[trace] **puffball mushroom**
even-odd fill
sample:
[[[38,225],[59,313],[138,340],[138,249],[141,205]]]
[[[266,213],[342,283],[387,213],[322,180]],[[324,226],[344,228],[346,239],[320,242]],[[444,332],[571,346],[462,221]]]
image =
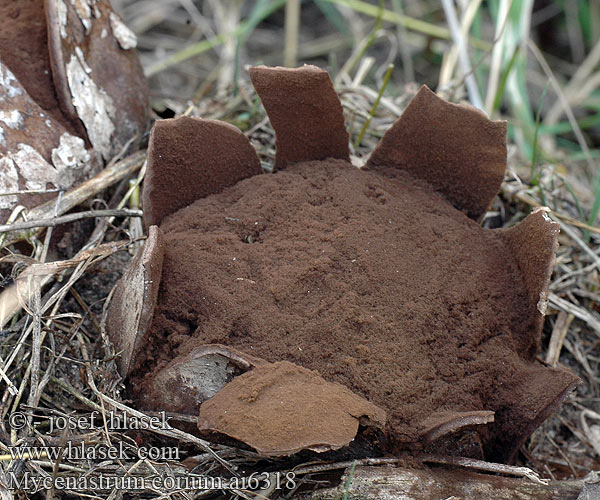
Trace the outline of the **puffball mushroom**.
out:
[[[491,120],[470,106],[449,104],[423,86],[396,123],[388,130],[362,170],[350,164],[343,110],[327,72],[312,66],[290,69],[252,67],[249,73],[276,133],[275,174],[262,174],[259,159],[247,138],[237,128],[222,122],[185,117],[156,122],[152,133],[143,196],[148,241],[116,288],[108,318],[109,333],[120,354],[120,371],[128,377],[130,393],[141,408],[199,415],[198,430],[204,435],[226,434],[267,455],[286,455],[302,449],[331,450],[351,443],[361,423],[384,450],[421,449],[469,437],[474,451],[491,460],[511,461],[522,443],[559,405],[578,380],[568,369],[544,367],[537,362],[545,299],[557,243],[558,226],[540,209],[512,229],[484,230],[479,223],[500,187],[506,166],[506,122]],[[336,401],[329,412],[302,411],[327,405],[326,400]],[[355,424],[339,419],[340,411]],[[301,390],[312,385],[320,390]]]

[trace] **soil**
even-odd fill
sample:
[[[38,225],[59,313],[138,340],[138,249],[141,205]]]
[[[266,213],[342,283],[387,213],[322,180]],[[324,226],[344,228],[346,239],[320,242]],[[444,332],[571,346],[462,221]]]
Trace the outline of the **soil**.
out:
[[[387,411],[390,440],[394,448],[409,448],[419,441],[425,421],[437,412],[489,410],[497,412],[494,434],[500,437],[492,454],[502,458],[504,441],[512,445],[547,406],[555,401],[572,375],[538,366],[519,356],[535,321],[520,269],[501,231],[485,230],[420,181],[397,169],[360,170],[341,160],[299,163],[275,174],[253,176],[217,194],[199,200],[164,219],[161,225],[167,244],[159,295],[148,343],[139,355],[131,378],[133,393],[142,394],[146,389],[145,380],[175,357],[189,352],[200,344],[222,343],[272,362],[286,360],[320,373],[327,381],[340,383]]]

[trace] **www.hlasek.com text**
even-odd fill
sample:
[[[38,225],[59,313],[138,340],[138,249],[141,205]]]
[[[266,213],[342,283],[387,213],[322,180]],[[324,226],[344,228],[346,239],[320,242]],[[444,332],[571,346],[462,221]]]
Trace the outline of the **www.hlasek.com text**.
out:
[[[122,441],[110,446],[103,444],[90,444],[82,441],[78,442],[67,441],[64,446],[36,446],[12,447],[8,449],[13,460],[36,460],[49,459],[53,461],[62,460],[70,461],[127,460],[142,460],[146,459],[159,461],[164,460],[180,460],[180,450],[177,446],[163,447],[126,447]]]

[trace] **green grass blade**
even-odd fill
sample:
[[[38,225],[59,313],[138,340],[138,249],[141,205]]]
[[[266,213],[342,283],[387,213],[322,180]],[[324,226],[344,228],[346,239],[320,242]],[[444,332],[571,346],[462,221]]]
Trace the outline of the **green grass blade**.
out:
[[[356,463],[356,459],[352,464],[351,469],[349,473],[348,479],[346,483],[345,490],[343,498],[343,500],[348,500],[350,486],[353,478],[357,462]]]
[[[535,169],[537,161],[538,149],[538,141],[540,125],[541,113],[546,94],[549,86],[549,81],[544,88],[537,110],[533,142],[532,149],[532,153],[530,169],[530,174],[531,182],[534,183],[534,179],[537,180],[537,176],[535,176]]]
[[[166,58],[151,65],[145,69],[145,75],[148,77],[165,70],[174,65],[178,64],[212,49],[220,45],[227,39],[231,37],[238,37],[243,34],[250,28],[249,21],[244,21],[237,26],[232,32],[225,34],[220,34],[216,36],[193,44],[183,49],[172,54]],[[262,19],[265,19],[285,5],[286,0],[271,0],[260,12]]]
[[[378,16],[377,16],[375,25],[366,38],[362,40],[350,57],[344,65],[341,72],[349,75],[352,70],[355,66],[362,58],[375,41],[382,24],[382,18],[384,7],[384,0],[379,0]]]
[[[597,221],[600,213],[600,171],[597,171],[595,176],[594,185],[594,202],[587,221],[587,224],[591,226],[596,226]],[[584,241],[589,242],[590,238],[590,234],[587,229],[584,233]]]
[[[535,121],[528,95],[527,80],[527,63],[526,59],[527,51],[520,50],[529,38],[529,33],[531,14],[533,7],[533,0],[511,0],[506,19],[499,19],[500,13],[499,2],[490,2],[490,12],[495,16],[494,21],[495,25],[505,25],[496,49],[501,51],[501,74],[506,76],[501,94],[506,96],[516,126],[513,131],[515,140],[521,150],[527,157],[531,157],[532,147],[535,131]],[[498,88],[493,95],[498,106]]]
[[[354,144],[354,149],[356,150],[365,134],[375,113],[377,109],[383,94],[389,82],[394,66],[393,64],[389,64],[384,77],[381,87],[370,111],[369,116],[362,128],[361,131]]]
[[[568,182],[564,181],[564,185],[567,190],[571,195],[575,203],[580,219],[580,220],[584,221],[586,220],[584,211],[576,194]]]
[[[499,86],[494,99],[493,108],[493,112],[497,112],[499,110],[504,94],[508,77],[512,70],[520,50],[520,45],[517,45],[514,50],[513,54],[510,59],[508,64],[505,69],[502,75]]]
[[[337,6],[325,0],[314,0],[315,3],[327,19],[336,29],[338,31],[348,37],[351,37],[351,32],[347,25],[346,21],[338,9]]]
[[[403,26],[410,30],[414,31],[436,38],[449,40],[451,37],[449,30],[443,27],[414,18],[405,15],[401,15],[393,11],[384,8],[381,16],[383,21]],[[380,15],[378,6],[359,0],[322,0],[332,3],[349,7],[357,12],[376,18]],[[490,50],[491,44],[482,40],[471,38],[470,41],[473,46],[485,50]]]
[[[565,121],[550,125],[546,125],[542,124],[540,127],[540,135],[555,135],[569,133],[573,131],[573,127],[571,123],[566,121]],[[600,124],[600,113],[599,113],[577,120],[577,123],[581,129],[587,129],[595,127]]]

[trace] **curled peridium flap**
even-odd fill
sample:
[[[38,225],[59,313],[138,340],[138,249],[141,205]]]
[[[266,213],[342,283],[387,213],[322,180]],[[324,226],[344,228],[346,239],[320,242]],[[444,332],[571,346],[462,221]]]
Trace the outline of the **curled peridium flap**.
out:
[[[545,367],[534,363],[538,352],[548,297],[548,290],[558,245],[559,224],[550,218],[546,206],[536,209],[515,227],[497,230],[500,235],[512,252],[522,277],[528,311],[524,318],[520,336],[513,334],[514,348],[520,357],[514,365],[504,367],[508,374],[498,374],[497,389],[490,397],[490,404],[497,408],[494,425],[490,427],[490,433],[484,447],[486,456],[492,460],[512,462],[521,446],[541,423],[558,409],[565,397],[580,381],[576,375],[567,369]]]
[[[281,169],[290,164],[306,161],[332,158],[349,160],[348,134],[345,128],[343,110],[328,72],[310,64],[297,68],[270,67],[262,66],[250,68],[250,77],[268,115],[276,134],[276,156],[275,169]]]
[[[120,372],[123,377],[127,376],[133,364],[135,353],[139,351],[141,345],[147,340],[147,334],[150,328],[157,299],[161,277],[165,243],[162,232],[158,226],[151,226],[148,233],[148,237],[143,248],[139,250],[121,279],[117,284],[108,310],[106,324],[107,332],[119,355],[117,364]]]
[[[507,125],[505,121],[490,121],[483,112],[470,106],[451,104],[440,98],[424,85],[412,100],[402,115],[386,133],[373,152],[367,163],[367,168],[394,167],[407,171],[415,177],[425,181],[457,208],[473,219],[480,220],[498,192],[505,172],[507,155],[506,142]]]
[[[386,412],[340,384],[325,381],[318,373],[286,361],[264,364],[235,378],[213,397],[200,406],[198,425],[201,432],[223,434],[243,442],[255,449],[263,456],[286,456],[308,448],[320,452],[338,449],[349,444],[357,434],[360,425],[383,429],[386,418]]]
[[[18,2],[14,1],[0,1],[0,19],[2,19],[2,30],[0,30],[0,58],[6,67],[25,90],[28,99],[36,103],[41,109],[43,116],[31,113],[25,107],[21,110],[31,119],[40,118],[49,119],[51,123],[54,122],[71,134],[86,137],[84,128],[68,120],[59,105],[53,80],[53,73],[48,46],[48,34],[46,18],[46,9],[43,1]],[[0,75],[0,101],[9,100],[19,95],[10,80]]]
[[[483,425],[490,423],[494,421],[494,411],[477,410],[479,411],[445,411],[435,412],[422,422],[421,427],[421,436],[425,443],[431,443],[446,435],[451,434],[467,427]]]
[[[206,344],[194,348],[190,353],[176,357],[165,367],[153,376],[145,391],[140,396],[141,406],[146,409],[170,411],[176,413],[191,415],[197,415],[200,404],[216,395],[221,389],[235,377],[267,362],[261,359],[247,354],[233,348],[218,344]]]
[[[555,260],[555,256],[558,245],[559,224],[551,220],[548,214],[549,209],[543,207],[535,210],[520,223],[508,229],[498,230],[513,253],[523,278],[530,312],[528,328],[523,329],[524,334],[523,338],[515,338],[516,346],[520,355],[528,359],[533,360],[538,352],[548,297],[548,288]]]
[[[183,116],[178,118],[162,120],[155,123],[150,139],[146,172],[143,190],[144,219],[146,226],[157,225],[167,216],[203,197],[218,193],[243,179],[262,172],[260,161],[252,145],[239,129],[225,122]]]
[[[57,0],[37,0],[44,4],[47,18],[48,48],[56,94],[62,111],[81,133],[85,132],[94,149],[106,160],[120,153],[124,147],[134,140],[140,143],[149,123],[149,113],[148,90],[142,67],[135,50],[136,38],[132,31],[127,28],[113,10],[109,0],[79,1]]]
[[[488,460],[509,463],[513,462],[520,448],[537,428],[551,415],[559,408],[565,398],[581,381],[575,374],[564,368],[553,368],[522,362],[521,366],[515,365],[506,368],[511,372],[509,377],[499,376],[498,391],[491,396],[491,404],[498,408],[495,414],[495,423],[489,428],[490,432],[484,444],[485,455]]]
[[[49,188],[68,189],[73,185],[84,180],[98,170],[100,166],[99,157],[92,151],[87,149],[83,139],[72,134],[61,124],[65,121],[56,119],[61,114],[55,109],[47,110],[41,107],[28,92],[26,87],[9,68],[0,59],[0,192],[5,195],[0,197],[0,220],[4,221],[16,205],[22,205],[28,208],[38,205],[55,195],[43,192]]]

